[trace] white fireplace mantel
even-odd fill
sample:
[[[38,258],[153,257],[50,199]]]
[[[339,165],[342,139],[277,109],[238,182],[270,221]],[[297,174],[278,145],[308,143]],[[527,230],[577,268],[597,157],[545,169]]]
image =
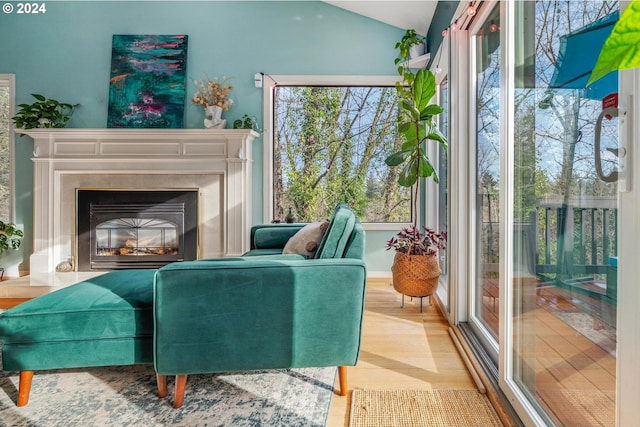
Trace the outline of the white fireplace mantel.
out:
[[[74,257],[76,252],[75,207],[76,189],[81,188],[122,189],[198,189],[200,194],[199,221],[199,258],[238,256],[247,250],[251,220],[251,177],[252,141],[260,135],[251,130],[234,129],[33,129],[15,131],[30,136],[34,141],[34,218],[33,231],[34,251],[30,258],[30,270],[32,274],[53,272],[58,264]]]

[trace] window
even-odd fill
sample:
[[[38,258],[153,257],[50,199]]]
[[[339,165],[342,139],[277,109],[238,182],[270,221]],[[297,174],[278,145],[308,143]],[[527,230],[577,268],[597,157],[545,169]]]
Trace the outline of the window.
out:
[[[0,74],[0,219],[7,220],[11,220],[12,216],[12,160],[13,156],[12,149],[11,118],[13,115],[13,103],[14,79],[13,75],[6,75]]]
[[[275,219],[284,219],[290,209],[301,223],[330,217],[336,204],[345,201],[356,211],[363,223],[408,223],[412,221],[411,189],[398,186],[397,171],[387,166],[384,161],[388,155],[399,149],[403,141],[397,132],[397,118],[395,78],[385,78],[375,82],[348,82],[354,78],[343,78],[328,82],[326,78],[310,78],[306,81],[288,82],[286,77],[272,77],[277,82],[270,93],[272,101],[272,121],[271,125],[272,151],[268,167],[272,172],[272,196],[269,215]]]

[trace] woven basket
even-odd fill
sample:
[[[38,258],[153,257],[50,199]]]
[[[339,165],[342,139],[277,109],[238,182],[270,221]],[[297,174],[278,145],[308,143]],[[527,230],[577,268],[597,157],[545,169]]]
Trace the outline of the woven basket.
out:
[[[400,252],[396,252],[393,264],[391,268],[392,272],[394,289],[402,294],[413,297],[421,297],[433,295],[437,289],[441,272],[439,265],[439,258],[437,254],[433,255],[410,255]]]

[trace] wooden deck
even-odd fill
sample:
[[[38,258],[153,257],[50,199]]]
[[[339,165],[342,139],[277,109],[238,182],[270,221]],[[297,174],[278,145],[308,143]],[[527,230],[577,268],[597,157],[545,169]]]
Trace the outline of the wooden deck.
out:
[[[601,315],[590,315],[587,310],[600,307],[597,312],[606,311],[615,314],[615,308],[606,306],[607,302],[551,286],[545,286],[535,292],[535,309],[518,317],[518,323],[531,335],[530,344],[519,355],[526,361],[522,371],[522,377],[528,388],[535,391],[537,401],[548,412],[555,423],[561,426],[615,426],[616,350],[615,328],[603,322]],[[497,332],[499,317],[498,309],[499,299],[497,280],[490,279],[485,281],[483,292],[482,315],[490,328]]]

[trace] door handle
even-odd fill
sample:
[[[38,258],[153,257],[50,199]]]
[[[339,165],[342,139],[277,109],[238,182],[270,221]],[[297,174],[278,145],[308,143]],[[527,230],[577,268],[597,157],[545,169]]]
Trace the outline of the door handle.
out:
[[[602,122],[605,116],[619,117],[620,109],[613,107],[609,107],[604,109],[599,115],[595,127],[595,137],[594,144],[596,173],[601,180],[605,182],[617,182],[619,178],[619,172],[618,168],[606,175],[604,173],[602,168],[601,149],[601,134]],[[626,155],[626,148],[607,148],[607,150],[622,160]]]

